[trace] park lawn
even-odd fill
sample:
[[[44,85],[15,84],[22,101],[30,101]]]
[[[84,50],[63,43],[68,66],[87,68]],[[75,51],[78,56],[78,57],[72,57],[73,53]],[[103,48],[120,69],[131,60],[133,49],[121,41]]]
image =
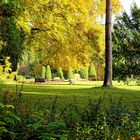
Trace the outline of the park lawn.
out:
[[[120,83],[114,83],[114,87],[110,88],[102,88],[102,82],[83,82],[78,84],[72,85],[67,84],[69,83],[63,83],[58,85],[42,84],[19,84],[21,83],[13,84],[0,84],[0,99],[1,107],[5,107],[4,109],[8,112],[15,113],[19,117],[21,121],[17,123],[9,129],[16,133],[16,136],[21,140],[24,136],[26,140],[27,139],[35,139],[41,136],[47,137],[48,136],[54,138],[61,137],[65,134],[68,139],[76,139],[77,135],[79,139],[84,138],[93,138],[100,139],[100,135],[102,139],[118,139],[119,136],[121,140],[122,139],[130,139],[134,138],[139,137],[138,133],[139,127],[139,116],[140,110],[139,106],[140,100],[140,86],[127,86]],[[6,114],[2,112],[3,118],[5,119]],[[11,110],[11,104],[15,108]],[[11,113],[10,115],[10,121],[11,119]]]
[[[15,91],[23,93],[23,95],[26,101],[34,106],[41,103],[48,104],[52,102],[57,99],[58,104],[63,105],[71,102],[76,101],[77,105],[83,107],[81,106],[87,105],[90,99],[92,101],[99,100],[100,96],[103,100],[103,104],[104,106],[108,106],[110,104],[110,100],[114,101],[112,102],[117,102],[121,100],[128,108],[132,108],[137,105],[138,106],[140,102],[140,86],[128,86],[121,83],[114,82],[114,84],[113,88],[103,88],[102,86],[102,82],[100,81],[93,81],[95,82],[90,82],[80,83],[73,85],[69,85],[68,83],[64,84],[55,85],[43,84],[7,84],[3,85],[3,89],[6,90]]]

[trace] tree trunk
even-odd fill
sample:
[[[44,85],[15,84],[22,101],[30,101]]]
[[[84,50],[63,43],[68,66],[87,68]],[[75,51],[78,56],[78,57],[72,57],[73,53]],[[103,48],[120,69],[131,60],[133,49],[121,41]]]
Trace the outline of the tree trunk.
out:
[[[106,0],[106,18],[105,33],[105,68],[104,81],[103,86],[110,86],[111,88],[112,84],[112,31],[111,33],[112,25],[112,0]]]

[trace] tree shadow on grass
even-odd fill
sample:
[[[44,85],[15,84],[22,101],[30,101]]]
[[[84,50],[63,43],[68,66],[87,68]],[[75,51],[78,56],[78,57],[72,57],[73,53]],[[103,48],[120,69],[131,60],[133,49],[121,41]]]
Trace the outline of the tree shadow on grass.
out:
[[[65,87],[53,86],[35,86],[34,88],[29,86],[25,86],[22,92],[24,96],[29,96],[33,99],[40,98],[50,100],[48,99],[53,99],[57,96],[60,100],[60,101],[65,102],[72,100],[75,98],[79,101],[77,102],[83,103],[87,102],[89,99],[95,101],[93,100],[98,100],[101,96],[104,98],[105,102],[107,105],[111,97],[113,101],[116,101],[121,100],[125,103],[131,106],[133,104],[138,104],[139,101],[140,103],[140,91],[138,90],[134,90],[134,88],[125,89],[117,87],[108,88],[102,87],[93,87],[91,86],[87,88],[86,87],[78,86],[76,88],[76,85],[72,86],[68,85],[70,86]]]
[[[62,86],[50,85],[45,86],[43,85],[23,85],[23,87],[22,91],[18,91],[16,92],[21,92],[24,97],[25,97],[27,102],[32,103],[37,102],[39,102],[37,101],[46,103],[53,102],[53,101],[57,96],[60,104],[64,104],[70,102],[72,102],[75,98],[78,104],[82,106],[83,105],[87,104],[89,101],[90,100],[94,102],[94,101],[98,101],[102,96],[104,106],[108,106],[110,102],[110,100],[111,98],[113,102],[118,102],[116,101],[122,100],[122,102],[128,106],[128,107],[133,108],[134,105],[138,106],[140,102],[140,90],[133,90],[137,87],[129,87],[128,85],[128,90],[126,86],[125,87],[125,88],[117,86],[119,87],[117,87],[107,88],[99,86],[97,87],[90,86],[86,85],[87,86],[77,85],[60,85]],[[7,85],[9,86],[5,89],[8,90],[10,86],[10,88],[14,93],[15,91],[15,85]],[[17,88],[20,89],[20,86]]]

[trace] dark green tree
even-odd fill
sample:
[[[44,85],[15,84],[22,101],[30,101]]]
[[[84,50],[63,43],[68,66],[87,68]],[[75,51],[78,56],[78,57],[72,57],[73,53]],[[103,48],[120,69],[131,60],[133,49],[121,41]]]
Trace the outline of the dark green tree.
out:
[[[127,78],[125,77],[130,77],[132,73],[135,77],[136,76],[140,75],[140,9],[135,2],[131,8],[131,14],[129,15],[124,11],[116,20],[115,25],[114,23],[113,42],[113,77],[118,79],[120,80],[124,80]]]
[[[20,8],[19,7],[18,0],[11,0],[13,1],[7,0],[2,0],[0,3],[0,27],[3,27],[0,30],[0,40],[1,40],[5,43],[2,46],[0,50],[0,63],[3,64],[6,57],[10,57],[10,61],[12,65],[12,69],[13,71],[17,70],[17,65],[20,60],[21,60],[23,51],[22,40],[22,35],[23,35],[21,31],[20,32],[16,25],[16,21],[15,20]]]
[[[52,79],[52,75],[50,66],[48,64],[46,68],[46,73],[45,77],[47,80],[51,80]]]

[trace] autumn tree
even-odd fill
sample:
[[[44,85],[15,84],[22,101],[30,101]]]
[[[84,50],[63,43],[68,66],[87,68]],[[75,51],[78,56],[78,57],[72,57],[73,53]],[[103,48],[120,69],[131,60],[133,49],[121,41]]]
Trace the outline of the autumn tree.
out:
[[[30,46],[33,46],[35,49],[37,54],[43,53],[44,58],[41,60],[44,65],[49,63],[51,65],[56,68],[61,66],[64,70],[68,70],[69,67],[73,67],[75,69],[80,69],[80,67],[84,65],[88,66],[90,62],[92,55],[93,57],[94,50],[92,46],[95,44],[94,41],[99,39],[97,38],[102,35],[100,34],[104,34],[103,29],[104,31],[103,25],[98,24],[98,17],[104,13],[103,8],[101,11],[102,4],[91,0],[86,1],[82,0],[67,1],[67,2],[55,0],[56,1],[44,1],[34,2],[26,0],[27,3],[31,3],[28,5],[22,0],[22,5],[26,5],[26,13],[23,13],[17,17],[17,25],[19,29],[23,29],[24,31],[28,31],[28,28],[32,33],[28,36],[29,38]],[[100,51],[105,51],[99,44]],[[96,32],[98,35],[93,34]],[[95,10],[94,7],[98,7]],[[29,27],[24,25],[28,25],[29,23]]]
[[[43,53],[44,58],[41,60],[44,65],[49,63],[52,66],[56,68],[61,66],[66,72],[71,66],[75,69],[79,69],[83,66],[87,66],[90,64],[92,57],[98,63],[99,60],[103,60],[104,52],[104,25],[99,23],[99,17],[102,17],[104,14],[105,5],[105,1],[94,1],[90,0],[84,1],[85,0],[63,1],[59,0],[51,1],[40,1],[37,5],[31,1],[26,0],[31,6],[27,5],[27,10],[26,14],[30,15],[26,19],[26,21],[30,22],[30,27],[31,33],[31,38],[29,42],[31,42],[31,46],[34,46],[37,53],[40,52],[39,54]],[[113,0],[114,12],[117,12],[120,6],[119,0]],[[17,22],[20,29],[23,22],[26,25],[24,18],[21,19],[19,15]],[[27,30],[26,27],[22,26]]]
[[[27,0],[2,0],[0,11],[2,9],[2,19],[4,21],[2,26],[5,33],[9,30],[9,33],[2,37],[1,42],[7,47],[2,47],[4,51],[1,52],[2,55],[6,55],[4,53],[8,53],[7,55],[10,55],[12,65],[18,64],[23,51],[24,55],[28,57],[27,60],[29,60],[32,56],[36,56],[34,58],[35,64],[32,60],[32,65],[36,65],[40,63],[43,65],[49,64],[54,68],[62,67],[66,71],[71,67],[78,70],[83,66],[89,66],[91,59],[100,58],[96,60],[97,64],[99,60],[103,59],[104,49],[104,37],[103,39],[104,31],[104,25],[101,25],[99,21],[100,17],[103,17],[104,13],[105,5],[105,0],[100,1],[90,0],[72,0],[74,1],[69,0],[65,1],[61,0],[33,0],[35,1]],[[9,18],[5,18],[3,15],[4,11],[3,8],[8,5],[10,7],[4,9],[11,10],[6,12],[6,16],[10,14],[11,19]],[[119,6],[119,0],[113,0],[114,10],[116,13],[116,10]],[[10,25],[4,22],[10,20]],[[26,53],[24,48],[28,51]]]

